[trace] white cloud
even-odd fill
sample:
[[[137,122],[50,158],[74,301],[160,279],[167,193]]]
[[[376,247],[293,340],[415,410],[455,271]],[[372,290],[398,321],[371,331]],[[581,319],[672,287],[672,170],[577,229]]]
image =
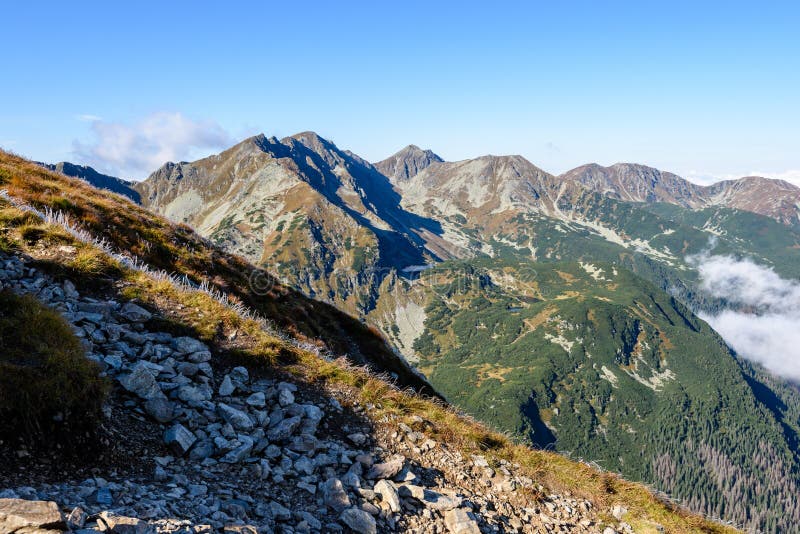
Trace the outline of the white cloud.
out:
[[[688,258],[695,266],[700,274],[702,288],[713,296],[725,299],[736,306],[737,310],[726,310],[714,315],[701,315],[726,341],[741,356],[760,363],[774,373],[796,380],[800,380],[800,282],[784,279],[773,270],[747,259],[739,259],[729,256],[705,254]]]
[[[85,144],[77,140],[73,141],[73,152],[79,163],[91,165],[100,171],[126,178],[142,179],[166,162],[199,158],[233,143],[229,135],[220,125],[212,121],[195,121],[178,112],[158,112],[147,116],[133,124],[95,120],[91,121],[91,128],[95,138],[94,142]]]

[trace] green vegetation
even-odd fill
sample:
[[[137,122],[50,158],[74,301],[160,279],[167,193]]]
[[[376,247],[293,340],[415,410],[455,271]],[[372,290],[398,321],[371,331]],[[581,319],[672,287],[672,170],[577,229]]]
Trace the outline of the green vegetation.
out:
[[[528,263],[488,260],[440,264],[435,270],[436,286],[430,288],[424,333],[414,346],[421,358],[419,365],[436,389],[461,408],[524,441],[570,453],[637,480],[646,481],[710,515],[729,517],[745,524],[755,518],[759,529],[784,531],[800,519],[800,509],[794,499],[798,486],[798,459],[784,415],[767,404],[758,381],[745,373],[716,333],[673,298],[634,274],[609,263],[535,263],[535,278]],[[762,466],[773,466],[768,474]]]
[[[98,367],[86,357],[79,340],[72,332],[65,320],[31,296],[18,296],[7,290],[0,292],[0,421],[0,435],[7,439],[20,437],[33,446],[50,447],[63,444],[72,447],[91,444],[101,413],[101,408],[107,389],[106,381],[100,377]]]

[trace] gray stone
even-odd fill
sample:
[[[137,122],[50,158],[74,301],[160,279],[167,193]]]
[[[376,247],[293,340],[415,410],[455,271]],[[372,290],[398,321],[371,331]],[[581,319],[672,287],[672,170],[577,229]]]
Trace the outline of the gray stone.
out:
[[[377,527],[375,519],[368,513],[356,507],[352,507],[343,511],[341,515],[341,520],[356,533],[363,534],[377,534]]]
[[[444,515],[445,525],[451,534],[481,534],[479,526],[473,514],[465,509],[458,508],[447,511]]]
[[[214,452],[215,448],[214,443],[209,440],[202,440],[195,444],[191,450],[189,454],[189,458],[194,461],[201,461],[212,456]]]
[[[105,532],[116,534],[156,534],[156,528],[151,526],[146,522],[140,519],[118,515],[107,511],[99,513],[98,523]]]
[[[425,488],[421,502],[428,508],[443,511],[449,511],[462,505],[462,499],[459,497],[451,495],[445,495]]]
[[[89,515],[80,507],[75,507],[66,518],[67,527],[71,529],[78,529],[83,528]]]
[[[305,456],[302,456],[294,462],[294,470],[301,474],[310,475],[314,472],[315,466],[309,458]]]
[[[224,403],[219,403],[217,409],[220,416],[238,430],[244,431],[248,431],[253,429],[255,425],[253,421],[249,416],[249,415],[242,411],[232,407]]]
[[[339,512],[340,512],[352,505],[340,479],[332,478],[325,481],[322,485],[323,498],[325,505]]]
[[[198,364],[193,363],[189,362],[180,362],[177,366],[177,372],[184,376],[191,377],[195,376],[199,372],[199,368]]]
[[[192,404],[199,404],[205,401],[210,401],[213,395],[209,387],[205,386],[206,387],[187,385],[185,386],[181,386],[178,390],[178,398],[183,401]]]
[[[361,433],[352,433],[347,436],[350,441],[357,446],[361,446],[366,442],[367,438],[365,434]]]
[[[246,385],[249,381],[249,372],[245,367],[239,366],[234,368],[233,368],[229,374],[230,377],[233,382],[238,385]]]
[[[227,463],[239,463],[245,460],[249,455],[253,448],[254,442],[249,436],[241,435],[239,438],[241,445],[227,453],[224,457],[220,459],[220,462]]]
[[[198,367],[201,372],[204,372],[206,368],[201,365],[210,361],[212,357],[211,352],[206,350],[190,353],[187,358],[190,362],[198,364]]]
[[[121,385],[127,390],[146,400],[154,398],[165,398],[165,397],[152,373],[144,361],[139,361],[134,366],[130,374],[123,376],[120,380]]]
[[[152,418],[161,423],[169,423],[174,417],[174,404],[165,398],[160,397],[156,397],[147,400],[144,405],[145,410]]]
[[[386,480],[380,480],[375,484],[374,489],[375,492],[381,495],[381,500],[387,504],[392,512],[399,512],[401,508],[399,496],[397,490],[392,483]]]
[[[94,495],[94,501],[99,505],[106,507],[110,507],[113,503],[113,496],[109,487],[101,487],[97,489]]]
[[[165,433],[164,441],[175,454],[181,456],[187,452],[196,441],[196,436],[182,425],[178,423],[168,429]]]
[[[15,499],[0,499],[0,532],[33,532],[37,529],[56,529],[63,530],[67,526],[56,502]]]
[[[266,406],[266,398],[264,392],[256,392],[251,395],[246,399],[246,403],[251,406],[258,408],[262,408]]]
[[[139,323],[148,321],[153,316],[150,312],[139,306],[130,302],[124,305],[118,314],[125,319],[132,322]]]
[[[229,375],[226,375],[223,380],[218,390],[218,394],[221,396],[229,396],[233,394],[236,389]]]
[[[301,417],[297,416],[281,420],[276,426],[268,431],[267,436],[270,442],[282,442],[288,439],[301,423]]]
[[[388,479],[393,477],[399,473],[403,466],[405,459],[403,456],[397,455],[382,463],[374,464],[370,469],[366,475],[366,478],[373,479]]]
[[[184,354],[196,353],[197,352],[208,351],[208,348],[205,344],[198,340],[190,337],[183,336],[172,339],[172,347],[178,352]]]
[[[295,398],[292,392],[287,389],[280,389],[279,391],[278,398],[279,404],[284,407],[294,403],[295,402]]]
[[[279,503],[275,501],[271,501],[269,504],[269,508],[272,516],[276,521],[289,521],[291,518],[291,511]]]
[[[316,530],[320,530],[322,527],[322,523],[314,517],[311,513],[304,511],[300,512],[300,516],[312,529]]]

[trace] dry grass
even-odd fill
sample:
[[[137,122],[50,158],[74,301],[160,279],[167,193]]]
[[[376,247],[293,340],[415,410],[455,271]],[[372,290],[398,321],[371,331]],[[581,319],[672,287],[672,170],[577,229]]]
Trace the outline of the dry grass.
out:
[[[107,382],[99,376],[99,368],[86,358],[80,342],[62,317],[29,296],[18,296],[8,291],[0,291],[0,418],[4,422],[0,428],[0,435],[10,439],[22,438],[27,444],[35,447],[51,448],[55,445],[65,445],[70,448],[89,444],[94,441],[92,434],[100,419],[100,410],[107,388]]]

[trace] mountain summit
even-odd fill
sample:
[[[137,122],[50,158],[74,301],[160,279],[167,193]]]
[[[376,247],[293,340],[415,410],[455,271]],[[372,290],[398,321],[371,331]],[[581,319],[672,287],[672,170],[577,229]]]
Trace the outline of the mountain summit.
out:
[[[391,156],[373,165],[394,183],[406,181],[412,178],[425,169],[434,164],[445,161],[431,150],[424,150],[417,146],[412,144],[407,146]]]

